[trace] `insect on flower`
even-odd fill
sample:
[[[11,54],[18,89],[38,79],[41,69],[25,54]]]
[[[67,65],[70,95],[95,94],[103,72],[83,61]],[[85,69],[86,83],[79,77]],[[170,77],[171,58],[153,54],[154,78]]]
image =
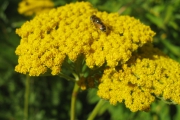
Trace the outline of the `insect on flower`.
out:
[[[101,20],[101,19],[94,15],[93,14],[90,18],[90,19],[96,27],[100,29],[101,31],[106,32],[107,30],[106,26],[105,26]]]

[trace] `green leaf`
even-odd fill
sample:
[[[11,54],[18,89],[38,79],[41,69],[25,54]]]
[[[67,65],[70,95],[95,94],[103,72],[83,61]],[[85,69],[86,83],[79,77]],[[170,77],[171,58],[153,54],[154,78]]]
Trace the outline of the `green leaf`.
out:
[[[160,28],[165,30],[165,27],[163,23],[163,18],[159,17],[157,17],[149,13],[147,13],[146,16],[150,21]]]

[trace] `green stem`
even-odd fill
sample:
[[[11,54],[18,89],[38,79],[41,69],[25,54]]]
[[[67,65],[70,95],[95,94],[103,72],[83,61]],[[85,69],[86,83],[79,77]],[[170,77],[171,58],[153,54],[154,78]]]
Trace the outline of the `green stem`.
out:
[[[30,78],[27,74],[25,86],[25,93],[24,100],[25,98],[24,103],[24,120],[28,120],[28,106],[29,94],[30,82]]]
[[[60,73],[59,76],[66,79],[67,80],[71,81],[75,81],[75,79],[68,76],[62,73]]]
[[[90,115],[87,120],[94,120],[94,119],[98,113],[100,109],[101,107],[102,109],[102,105],[106,102],[103,100],[101,98],[95,107]]]
[[[74,88],[72,93],[71,104],[70,116],[70,120],[75,120],[75,115],[76,117],[75,112],[76,101],[78,90],[79,92],[79,85],[78,87],[77,83],[75,83]]]

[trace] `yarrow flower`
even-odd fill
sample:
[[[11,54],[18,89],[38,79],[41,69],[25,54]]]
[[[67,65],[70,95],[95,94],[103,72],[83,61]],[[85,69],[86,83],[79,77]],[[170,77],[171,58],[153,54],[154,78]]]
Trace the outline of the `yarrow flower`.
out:
[[[110,101],[110,103],[115,105],[118,102],[124,102],[132,111],[145,110],[149,109],[150,105],[157,97],[180,104],[179,98],[178,87],[179,84],[177,80],[179,76],[179,64],[166,56],[158,50],[152,47],[151,43],[155,34],[150,28],[150,27],[143,24],[138,20],[132,17],[119,15],[116,13],[111,13],[101,12],[94,8],[93,8],[91,4],[87,2],[79,2],[75,3],[71,3],[48,12],[37,15],[34,19],[23,24],[21,28],[17,29],[16,33],[21,37],[21,41],[15,52],[19,57],[18,64],[15,68],[15,71],[32,76],[37,76],[50,74],[51,75],[58,75],[71,79],[66,73],[69,71],[76,76],[76,81],[83,91],[89,87],[98,87],[98,95],[102,98]],[[96,15],[102,22],[106,26],[107,30],[106,32],[100,30],[90,19],[92,15]],[[175,90],[173,94],[171,90]]]
[[[22,0],[19,4],[18,11],[19,13],[24,15],[27,16],[31,16],[37,14],[39,14],[43,12],[47,12],[48,11],[54,7],[54,5],[53,1],[49,0]]]
[[[86,2],[81,2],[70,4],[54,9],[47,13],[41,14],[37,16],[32,20],[25,23],[21,28],[16,30],[16,33],[21,37],[21,41],[20,45],[16,48],[16,54],[19,55],[19,63],[16,67],[16,71],[22,73],[27,74],[27,73],[31,76],[37,76],[46,73],[50,68],[52,75],[58,75],[61,71],[61,67],[66,57],[75,62],[78,56],[83,55],[85,60],[86,64],[89,68],[100,67],[107,63],[107,66],[114,67],[120,63],[125,63],[131,57],[131,53],[136,50],[146,42],[151,42],[153,37],[155,33],[147,26],[146,26],[139,21],[132,17],[126,16],[120,16],[115,13],[109,14],[105,12],[100,12],[93,8],[91,4]],[[90,16],[94,14],[97,15],[104,23],[109,29],[109,33],[102,32],[91,23]]]
[[[98,95],[99,96],[110,101],[110,103],[115,105],[118,102],[124,102],[127,107],[131,109],[131,111],[145,110],[149,110],[151,103],[157,98],[171,102],[176,104],[180,104],[180,91],[179,87],[180,83],[179,79],[180,77],[180,64],[174,61],[165,55],[159,50],[152,47],[152,44],[146,44],[136,52],[133,55],[130,60],[126,63],[115,68],[107,68],[104,73],[101,79],[101,82],[99,86]]]

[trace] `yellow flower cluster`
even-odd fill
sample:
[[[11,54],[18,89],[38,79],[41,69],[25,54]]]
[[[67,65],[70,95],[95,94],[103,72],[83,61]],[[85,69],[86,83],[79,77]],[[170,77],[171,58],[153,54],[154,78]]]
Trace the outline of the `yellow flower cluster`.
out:
[[[54,5],[53,1],[49,0],[22,0],[19,4],[18,11],[19,13],[27,16],[31,16],[35,14],[40,14],[38,13],[46,12],[53,8],[54,6]]]
[[[133,52],[146,43],[152,41],[152,37],[156,34],[150,29],[150,27],[143,24],[138,20],[132,17],[126,16],[119,16],[118,14],[114,13],[99,12],[98,10],[94,9],[90,3],[86,2],[78,2],[69,4],[39,15],[32,20],[27,22],[20,28],[15,31],[21,38],[20,45],[16,48],[16,53],[19,57],[18,61],[18,65],[16,66],[15,71],[32,76],[38,76],[47,72],[50,71],[52,75],[58,75],[61,71],[63,63],[66,62],[67,58],[73,62],[75,62],[79,56],[83,56],[86,65],[90,68],[100,67],[104,65],[111,67],[115,67],[119,64],[122,64],[128,61],[131,57]],[[90,19],[91,15],[96,15],[104,24],[109,31],[106,32],[101,31]]]
[[[40,14],[30,21],[28,21],[20,28],[15,31],[21,37],[21,41],[15,52],[19,57],[18,64],[15,68],[15,71],[32,76],[39,76],[51,72],[52,75],[57,75],[62,74],[64,66],[79,77],[77,80],[78,85],[84,90],[88,87],[93,87],[98,84],[98,95],[102,98],[110,101],[110,103],[115,105],[118,102],[124,102],[127,107],[131,109],[131,111],[148,110],[151,104],[155,99],[157,97],[175,103],[180,104],[180,88],[179,90],[180,83],[178,80],[180,77],[180,65],[166,56],[160,51],[152,46],[152,39],[155,34],[149,27],[132,17],[126,16],[120,16],[115,13],[100,12],[92,7],[91,3],[85,2],[79,2],[75,3],[72,3],[52,10],[46,13]],[[96,15],[102,21],[103,25],[107,28],[106,32],[100,30],[101,25],[96,25],[100,23],[95,23],[90,19],[92,15]],[[84,75],[82,71],[88,71],[88,74]]]
[[[143,48],[138,49],[138,52],[134,53],[130,60],[125,64],[119,66],[115,68],[109,68],[105,70],[103,75],[101,79],[101,82],[99,86],[98,95],[99,96],[110,101],[111,104],[115,104],[118,102],[124,102],[126,106],[126,107],[130,108],[133,112],[140,110],[148,110],[151,104],[155,99],[156,97],[161,98],[164,100],[173,102],[174,103],[180,104],[180,87],[179,89],[180,83],[179,79],[180,77],[180,64],[174,61],[166,56],[160,51],[157,49],[153,48],[151,44],[147,44],[142,47]]]

